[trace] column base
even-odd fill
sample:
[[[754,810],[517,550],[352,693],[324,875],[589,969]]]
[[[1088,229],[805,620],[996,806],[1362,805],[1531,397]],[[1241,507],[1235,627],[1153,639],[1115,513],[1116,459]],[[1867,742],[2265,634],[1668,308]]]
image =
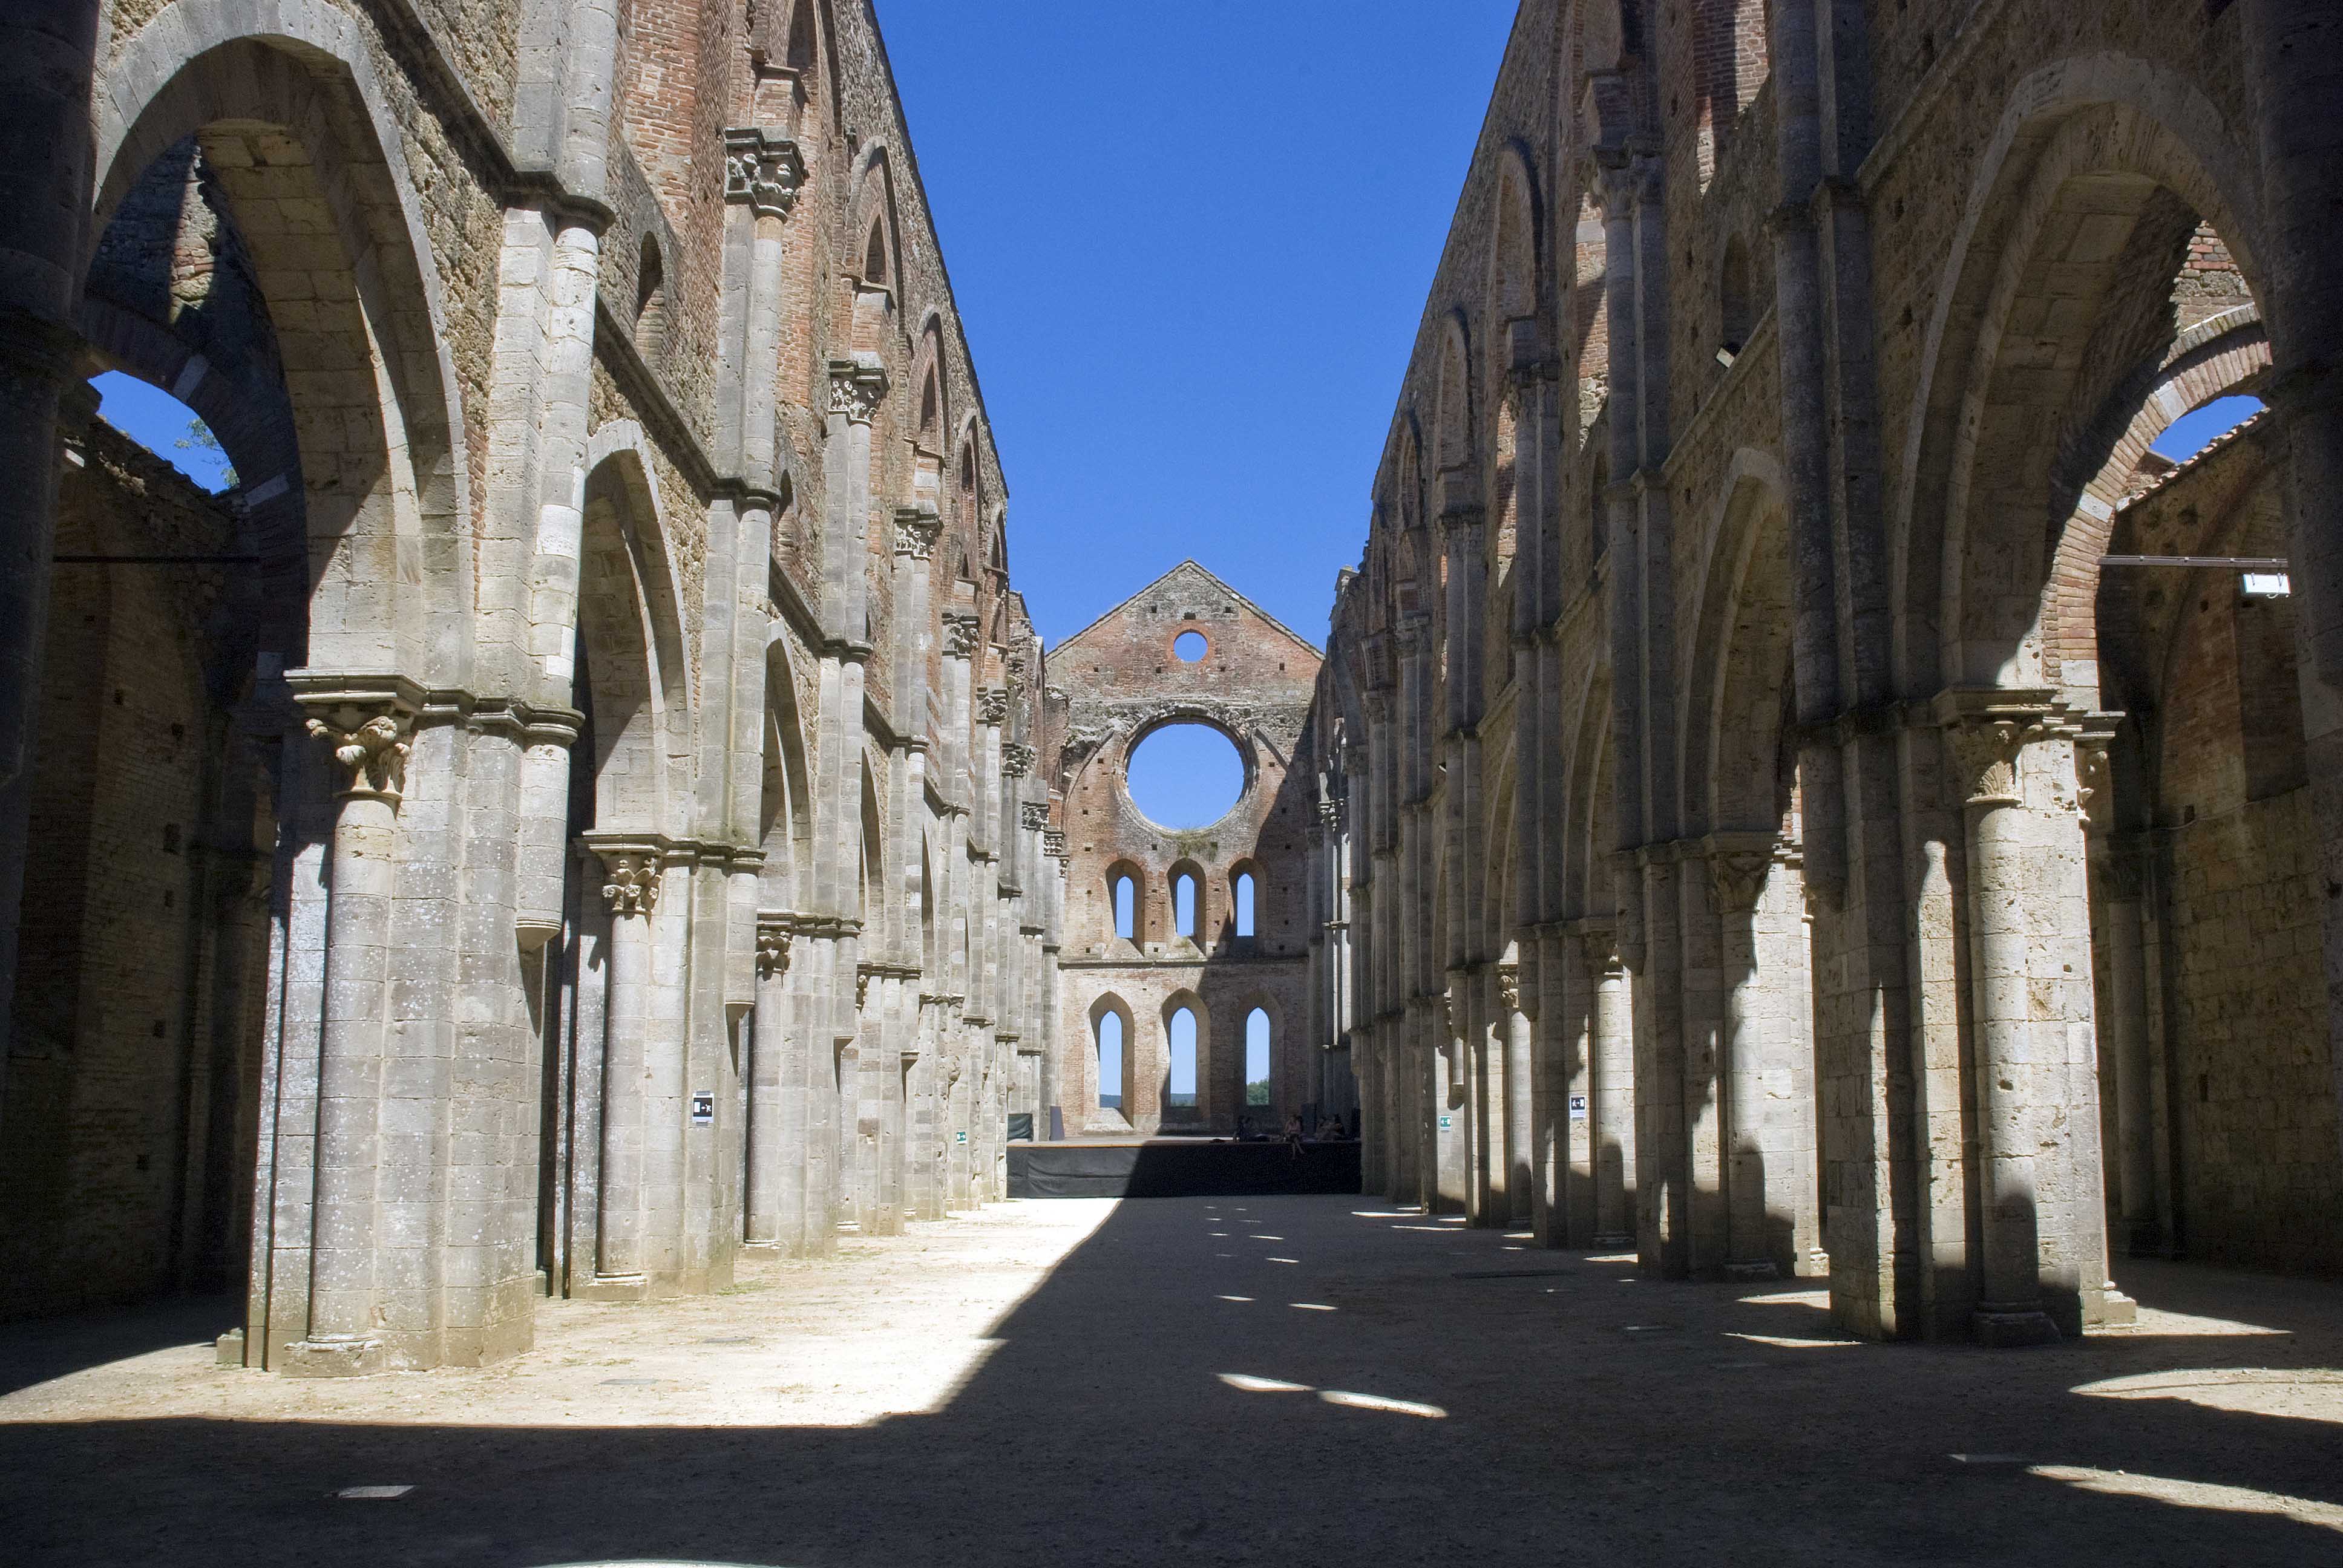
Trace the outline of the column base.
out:
[[[1733,1282],[1756,1282],[1778,1280],[1781,1276],[1776,1264],[1770,1261],[1727,1262],[1724,1268],[1725,1279]]]
[[[2113,1282],[2108,1282],[2100,1292],[2098,1309],[2087,1322],[2086,1328],[2131,1326],[2137,1322],[2137,1302],[2121,1292]]]
[[[286,1345],[277,1369],[284,1376],[317,1378],[373,1375],[387,1370],[384,1342],[371,1336],[327,1335],[309,1338]]]
[[[582,1282],[572,1290],[578,1300],[626,1304],[642,1302],[649,1298],[649,1279],[646,1273],[596,1274]]]
[[[2006,1308],[1988,1305],[1976,1308],[1971,1314],[1972,1336],[1977,1344],[1990,1348],[2016,1348],[2059,1342],[2063,1337],[2046,1312],[2037,1308]]]

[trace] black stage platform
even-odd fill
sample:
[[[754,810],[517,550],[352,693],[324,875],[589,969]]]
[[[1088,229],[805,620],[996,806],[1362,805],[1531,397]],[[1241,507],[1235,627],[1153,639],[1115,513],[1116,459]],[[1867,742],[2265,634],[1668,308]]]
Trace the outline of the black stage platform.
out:
[[[1197,1140],[1152,1140],[1128,1143],[1057,1142],[1008,1146],[1008,1195],[1011,1198],[1134,1198],[1305,1193],[1355,1194],[1361,1191],[1359,1142],[1305,1142],[1297,1152],[1283,1142],[1240,1142]]]

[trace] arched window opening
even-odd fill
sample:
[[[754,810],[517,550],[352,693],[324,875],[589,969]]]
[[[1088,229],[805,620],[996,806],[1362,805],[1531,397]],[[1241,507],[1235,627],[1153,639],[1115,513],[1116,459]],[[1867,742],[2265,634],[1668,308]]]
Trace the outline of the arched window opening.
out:
[[[1119,1110],[1122,1103],[1122,1080],[1124,1059],[1124,1034],[1122,1020],[1119,1013],[1111,1010],[1101,1013],[1096,1026],[1096,1045],[1098,1059],[1098,1104],[1101,1109]]]
[[[1235,879],[1232,893],[1234,910],[1235,935],[1240,938],[1252,938],[1256,933],[1256,914],[1255,910],[1256,879],[1251,872],[1242,872]]]
[[[2234,395],[2216,398],[2186,414],[2166,427],[2148,449],[2167,465],[2176,466],[2196,457],[2213,443],[2265,409],[2261,399],[2247,395]]]
[[[1119,939],[1136,941],[1136,879],[1126,872],[1118,872],[1111,880],[1111,890],[1115,933]]]
[[[206,493],[220,494],[238,484],[237,474],[212,429],[191,407],[156,387],[121,372],[108,371],[92,378],[88,385],[100,395],[99,417],[109,426],[176,469]]]
[[[1182,870],[1174,874],[1172,886],[1174,905],[1175,927],[1178,935],[1192,940],[1198,937],[1199,904],[1199,880],[1192,872]]]
[[[633,333],[636,348],[647,361],[655,361],[666,341],[670,314],[669,292],[660,252],[655,237],[646,234],[640,250]]]
[[[1265,1010],[1255,1007],[1247,1016],[1245,1025],[1245,1102],[1248,1107],[1268,1107],[1273,1104],[1271,1052],[1271,1021]]]
[[[811,70],[815,62],[815,22],[811,0],[799,0],[793,14],[789,26],[787,49],[787,64],[792,69],[802,73]]]
[[[924,380],[921,393],[919,417],[919,430],[923,437],[931,435],[939,420],[940,401],[937,379],[931,367]]]
[[[1727,241],[1720,270],[1720,344],[1717,357],[1720,364],[1729,367],[1744,349],[1754,324],[1755,308],[1749,251],[1739,235]]]
[[[863,265],[863,281],[871,287],[885,287],[889,284],[886,239],[883,224],[874,222],[868,236]]]
[[[1197,1026],[1194,1012],[1184,1006],[1173,1013],[1168,1025],[1169,1063],[1166,1102],[1167,1109],[1193,1108],[1198,1104],[1197,1086]]]

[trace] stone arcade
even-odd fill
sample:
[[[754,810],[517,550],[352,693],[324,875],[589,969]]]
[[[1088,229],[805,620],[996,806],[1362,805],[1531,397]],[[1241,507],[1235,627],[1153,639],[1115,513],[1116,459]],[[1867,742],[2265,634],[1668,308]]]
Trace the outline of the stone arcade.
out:
[[[1342,584],[1307,745],[1323,800],[1337,807],[1356,956],[1347,1042],[1365,1104],[1369,1187],[1569,1248],[1631,1243],[1655,1277],[1826,1276],[1835,1321],[1857,1335],[2034,1342],[2127,1319],[2123,1258],[2167,1254],[2333,1275],[2343,1269],[2338,1020],[2343,1018],[2343,400],[2341,30],[2315,0],[1949,5],[1529,0],[1522,6],[1375,477],[1364,560]],[[2177,417],[2225,394],[2256,395],[2267,410],[2177,468],[2147,447]]]
[[[38,1316],[197,1287],[249,1292],[223,1355],[295,1375],[478,1364],[527,1348],[540,1294],[628,1302],[725,1289],[743,1248],[805,1254],[1000,1198],[1011,1117],[1098,1132],[1226,1129],[1242,1107],[1244,1015],[1269,1016],[1276,1110],[1360,1111],[1371,1189],[1570,1249],[1633,1245],[1652,1278],[1823,1276],[1850,1333],[2030,1342],[2123,1320],[2125,1260],[2153,1252],[2323,1275],[2343,1271],[2343,48],[2330,0],[1524,0],[1391,424],[1360,568],[1342,578],[1322,655],[1190,562],[1048,655],[1009,576],[1005,484],[869,0],[0,0],[0,1314]],[[1219,727],[1245,755],[1242,806],[1200,833],[1161,831],[1122,789],[1131,747],[1181,719]],[[171,392],[216,431],[238,479],[212,498],[96,419],[88,378],[116,369]],[[2147,450],[2176,417],[2236,392],[2266,410],[2177,465]],[[1181,1007],[1197,1020],[1197,1101],[1172,1105],[1162,1044]],[[1121,1111],[1101,1107],[1092,1063],[1109,1013],[1131,1050]]]
[[[1,950],[13,961],[0,1200],[12,1315],[249,1280],[244,1361],[297,1374],[478,1363],[526,1347],[538,1293],[627,1300],[723,1288],[743,1247],[806,1252],[1001,1195],[1006,1116],[1033,1111],[1052,1018],[1060,868],[1042,849],[1039,643],[1008,577],[1003,481],[873,19],[863,5],[276,0],[46,1],[0,9],[11,108],[3,233],[9,578]],[[240,482],[216,501],[93,419],[84,377],[113,367],[172,391],[216,431]]]

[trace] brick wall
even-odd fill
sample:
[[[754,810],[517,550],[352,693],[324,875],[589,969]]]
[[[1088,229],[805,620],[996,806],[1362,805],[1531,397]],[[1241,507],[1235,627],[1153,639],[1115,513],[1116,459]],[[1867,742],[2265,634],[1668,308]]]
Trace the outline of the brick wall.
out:
[[[206,1157],[217,966],[265,963],[256,924],[218,919],[218,898],[248,887],[249,839],[224,841],[206,801],[224,742],[206,698],[220,656],[212,615],[225,584],[222,568],[65,565],[58,568],[40,709],[42,760],[33,803],[15,1033],[7,1067],[10,1137],[0,1147],[0,1261],[16,1284],[0,1315],[29,1315],[138,1297],[176,1283],[197,1261],[239,1252],[230,1189],[249,1182],[249,1150],[223,1164]],[[98,425],[61,486],[59,551],[101,555],[216,553],[232,548],[235,529],[226,510],[128,439]]]

